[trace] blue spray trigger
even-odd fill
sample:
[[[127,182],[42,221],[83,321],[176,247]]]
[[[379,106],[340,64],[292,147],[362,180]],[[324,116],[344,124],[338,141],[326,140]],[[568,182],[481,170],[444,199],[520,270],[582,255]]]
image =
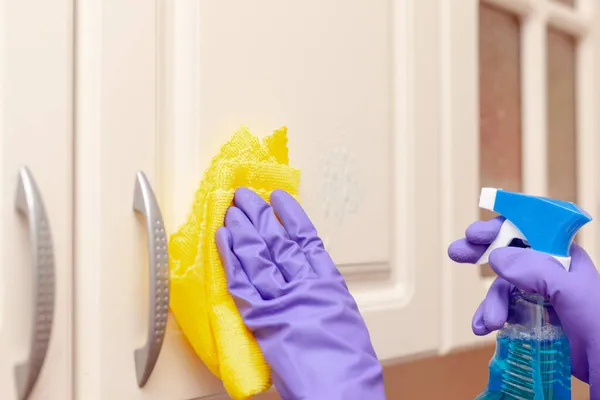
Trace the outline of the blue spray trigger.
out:
[[[505,191],[500,189],[484,188],[481,194],[480,207],[494,211],[504,216],[521,234],[515,237],[526,241],[535,250],[560,257],[568,257],[571,243],[576,234],[581,227],[593,219],[589,214],[573,203],[569,202]]]

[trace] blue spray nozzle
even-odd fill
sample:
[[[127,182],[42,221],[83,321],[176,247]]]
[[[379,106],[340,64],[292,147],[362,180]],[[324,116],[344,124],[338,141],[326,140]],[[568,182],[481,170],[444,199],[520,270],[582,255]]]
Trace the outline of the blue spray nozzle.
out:
[[[525,239],[534,250],[560,257],[568,257],[571,243],[576,234],[581,227],[593,219],[590,215],[574,203],[501,190],[492,188],[482,188],[480,200],[480,207],[499,213],[512,223],[522,235],[521,239]]]

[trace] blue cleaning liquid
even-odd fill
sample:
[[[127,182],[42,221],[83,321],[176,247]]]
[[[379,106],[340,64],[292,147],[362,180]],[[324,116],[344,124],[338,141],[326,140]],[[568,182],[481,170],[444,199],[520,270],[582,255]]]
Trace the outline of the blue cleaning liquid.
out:
[[[546,305],[532,303],[528,301],[524,304],[522,295],[517,294],[517,298],[513,306],[513,316],[517,314],[521,321],[530,320],[528,325],[512,323],[508,323],[498,334],[495,354],[489,365],[489,379],[486,391],[475,399],[479,400],[521,399],[534,400],[571,400],[571,365],[569,345],[566,337],[556,319],[551,316],[551,308]],[[515,308],[528,311],[524,313],[514,312]]]
[[[532,399],[536,400],[565,399],[571,399],[571,375],[569,359],[565,364],[564,356],[569,354],[569,346],[566,338],[543,340],[502,337],[498,339],[496,353],[489,366],[490,377],[487,391],[477,399]]]

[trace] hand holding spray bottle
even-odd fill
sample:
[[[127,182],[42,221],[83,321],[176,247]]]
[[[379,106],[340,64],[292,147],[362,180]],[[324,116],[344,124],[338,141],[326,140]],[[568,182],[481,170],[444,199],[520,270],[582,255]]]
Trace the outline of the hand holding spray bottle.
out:
[[[477,399],[491,400],[500,399],[565,400],[571,398],[571,365],[569,345],[559,320],[551,305],[542,296],[527,293],[518,289],[513,292],[510,301],[510,309],[507,322],[498,333],[496,352],[489,366],[489,379],[487,388]],[[490,188],[482,188],[479,207],[499,213],[506,218],[496,238],[476,263],[486,264],[490,253],[497,248],[509,246],[516,238],[534,250],[552,255],[566,270],[570,269],[570,257],[569,250],[574,237],[580,228],[592,219],[589,215],[573,203],[532,196]]]

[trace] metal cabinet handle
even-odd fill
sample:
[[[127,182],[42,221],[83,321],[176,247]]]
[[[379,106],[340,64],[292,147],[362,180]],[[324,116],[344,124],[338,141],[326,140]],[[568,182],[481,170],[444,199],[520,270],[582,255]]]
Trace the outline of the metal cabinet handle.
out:
[[[31,173],[25,166],[19,170],[16,197],[16,209],[27,218],[30,236],[33,265],[33,298],[34,310],[32,322],[32,336],[27,360],[15,367],[16,388],[19,399],[24,400],[28,398],[38,378],[46,356],[52,329],[55,297],[55,278],[53,245],[51,233],[44,205],[39,190]]]
[[[138,212],[142,213],[146,220],[148,246],[150,295],[149,304],[149,321],[146,344],[142,347],[135,350],[134,354],[138,386],[141,388],[145,385],[153,370],[157,361],[165,335],[169,308],[169,259],[167,247],[167,239],[161,213],[156,198],[144,173],[140,171],[136,176],[133,207]]]

